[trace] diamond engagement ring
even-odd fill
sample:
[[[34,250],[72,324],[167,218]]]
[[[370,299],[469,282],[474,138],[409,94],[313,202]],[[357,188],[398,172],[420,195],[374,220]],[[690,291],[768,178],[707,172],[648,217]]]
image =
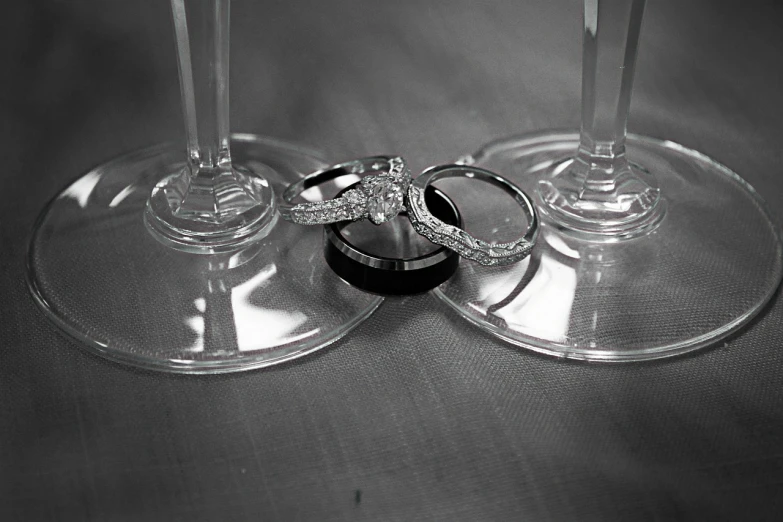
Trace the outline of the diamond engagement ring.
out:
[[[354,160],[340,164],[315,172],[292,184],[284,192],[279,207],[280,213],[284,219],[303,225],[312,225],[327,224],[343,221],[355,221],[366,219],[377,225],[392,219],[405,209],[405,195],[411,182],[411,173],[402,157],[376,156]],[[291,204],[294,199],[308,189],[339,177],[349,175],[361,176],[360,182],[353,188],[334,199],[322,201]]]
[[[530,254],[538,234],[539,223],[537,213],[531,200],[527,194],[504,178],[492,172],[476,167],[460,165],[443,165],[428,169],[411,183],[407,195],[408,216],[414,229],[434,243],[448,247],[458,252],[461,256],[475,261],[486,266],[498,266],[511,264],[521,260]],[[514,197],[515,201],[522,207],[528,222],[527,229],[522,238],[506,243],[492,243],[475,238],[460,228],[448,224],[435,217],[428,208],[424,197],[426,188],[436,180],[456,177],[467,177],[490,183]]]

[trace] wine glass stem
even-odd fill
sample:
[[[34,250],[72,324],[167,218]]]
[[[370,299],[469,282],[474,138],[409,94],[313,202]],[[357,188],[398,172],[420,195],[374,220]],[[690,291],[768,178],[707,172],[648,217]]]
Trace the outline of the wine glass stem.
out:
[[[261,172],[267,167],[258,167],[252,170],[245,165],[232,164],[229,128],[229,0],[171,0],[176,39],[182,103],[187,137],[187,164],[165,165],[162,169],[162,178],[154,187],[147,201],[144,218],[150,233],[165,245],[188,252],[213,254],[238,251],[267,234],[276,219],[273,189]]]
[[[624,159],[626,131],[641,23],[646,0],[584,0],[583,66],[582,77],[582,114],[580,144],[580,153],[590,158],[596,158],[598,164],[620,157]]]
[[[187,135],[187,149],[191,175],[209,175],[209,171],[219,167],[230,168],[231,160],[229,144],[229,0],[196,1],[171,0],[177,41],[182,103]]]
[[[631,237],[650,231],[662,219],[664,206],[655,179],[643,169],[629,163],[625,153],[626,131],[637,50],[645,0],[585,0],[582,81],[582,119],[579,145],[573,160],[555,168],[553,175],[541,181],[538,188],[547,215],[560,226],[583,233],[602,236]]]

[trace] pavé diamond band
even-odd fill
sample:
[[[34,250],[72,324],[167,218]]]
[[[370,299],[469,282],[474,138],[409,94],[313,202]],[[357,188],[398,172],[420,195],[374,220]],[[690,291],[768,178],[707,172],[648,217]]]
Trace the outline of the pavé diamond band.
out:
[[[475,167],[460,165],[443,165],[428,169],[413,181],[409,188],[407,198],[407,210],[410,221],[416,231],[434,243],[448,247],[458,252],[461,256],[475,261],[486,266],[499,266],[518,262],[530,254],[538,234],[539,224],[537,213],[531,200],[527,194],[504,178],[492,172]],[[465,177],[487,182],[509,193],[521,207],[527,218],[528,226],[524,236],[509,243],[492,243],[476,238],[459,228],[443,222],[429,211],[424,195],[427,187],[437,179]]]
[[[304,225],[328,224],[343,221],[354,221],[366,219],[377,225],[392,219],[405,209],[404,199],[411,181],[411,173],[402,157],[376,156],[354,160],[340,164],[315,172],[292,184],[283,193],[279,208],[281,215],[287,220]],[[292,204],[294,199],[308,189],[345,175],[356,175],[362,178],[355,188],[345,192],[340,196],[330,200]]]

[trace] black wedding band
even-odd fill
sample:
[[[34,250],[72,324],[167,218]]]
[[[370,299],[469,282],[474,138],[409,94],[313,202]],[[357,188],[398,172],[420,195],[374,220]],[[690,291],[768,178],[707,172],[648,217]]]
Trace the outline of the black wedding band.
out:
[[[369,292],[384,295],[406,295],[423,293],[443,283],[453,275],[459,264],[459,255],[452,250],[442,246],[427,254],[412,258],[390,258],[373,255],[352,245],[341,232],[350,222],[342,222],[325,225],[324,255],[327,263],[334,272],[349,284]],[[433,187],[428,187],[425,193],[426,202],[432,214],[452,226],[462,227],[462,220],[459,211],[454,203],[441,191]],[[350,190],[352,186],[343,190]]]

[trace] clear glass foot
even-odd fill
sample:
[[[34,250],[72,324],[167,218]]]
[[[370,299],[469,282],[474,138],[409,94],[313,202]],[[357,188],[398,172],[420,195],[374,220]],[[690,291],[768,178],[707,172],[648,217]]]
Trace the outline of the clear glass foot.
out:
[[[242,248],[235,243],[222,254],[198,255],[165,245],[149,229],[150,208],[146,205],[153,188],[162,194],[160,178],[179,175],[185,166],[185,153],[178,147],[159,146],[130,154],[96,168],[78,179],[51,201],[37,221],[28,256],[28,281],[33,295],[47,316],[89,351],[117,361],[151,369],[184,373],[217,373],[264,367],[301,356],[334,342],[377,309],[383,299],[357,290],[334,275],[323,260],[322,228],[295,225],[281,219],[266,219],[258,234]],[[252,135],[234,135],[231,142],[233,161],[242,172],[261,173],[267,181],[260,194],[281,193],[289,183],[310,172],[327,166],[318,155],[302,147]],[[247,217],[242,211],[224,214],[228,221]],[[247,226],[258,226],[260,221],[247,218]],[[204,220],[202,230],[209,231],[210,222]]]
[[[629,134],[627,141],[628,157],[654,174],[660,193],[665,196],[666,209],[654,228],[634,238],[608,242],[599,235],[578,235],[547,212],[542,212],[542,232],[530,259],[509,267],[488,268],[464,261],[454,277],[434,292],[469,321],[516,345],[559,357],[603,361],[633,361],[666,357],[705,347],[737,330],[753,318],[774,294],[783,273],[783,249],[777,228],[758,194],[734,172],[700,153],[671,142]],[[489,145],[464,161],[498,172],[534,195],[539,208],[548,208],[539,188],[569,163],[580,142],[579,133],[545,132],[507,139]],[[472,192],[470,198],[459,198],[450,191],[468,223],[489,233],[512,226],[501,212],[486,211],[496,207],[496,195]]]
[[[168,246],[194,253],[222,253],[240,250],[267,234],[276,216],[273,192],[267,180],[270,173],[268,168],[259,165],[253,173],[239,166],[230,164],[226,167],[215,169],[215,173],[196,175],[190,174],[188,166],[160,181],[153,189],[144,215],[146,224],[155,237]]]
[[[646,168],[628,162],[623,151],[621,156],[608,154],[604,157],[595,155],[586,150],[580,148],[575,157],[565,159],[548,169],[548,175],[539,180],[537,189],[541,203],[541,212],[550,214],[553,219],[577,235],[591,236],[593,240],[615,241],[647,233],[660,221],[665,211],[665,201],[662,197],[655,177]]]

